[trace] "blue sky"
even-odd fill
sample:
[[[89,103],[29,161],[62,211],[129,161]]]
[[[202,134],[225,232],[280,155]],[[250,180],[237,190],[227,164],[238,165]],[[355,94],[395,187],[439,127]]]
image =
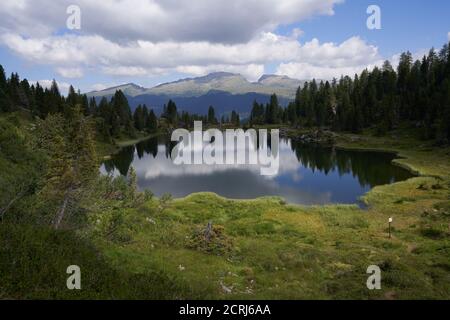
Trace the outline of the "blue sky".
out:
[[[295,25],[305,31],[305,41],[315,37],[325,41],[341,42],[351,36],[358,35],[379,47],[381,53],[388,56],[407,50],[416,51],[423,49],[429,49],[434,46],[440,47],[446,42],[450,28],[450,2],[445,0],[348,0],[344,4],[335,6],[336,14],[330,17],[313,18],[308,21]],[[368,6],[376,3],[381,9],[382,17],[382,30],[370,30],[365,26],[368,15],[364,15]]]
[[[192,0],[188,8],[185,0],[169,5],[158,0],[124,0],[124,8],[112,0],[107,0],[110,6],[89,3],[85,0],[74,1],[24,0],[25,6],[19,8],[10,1],[0,9],[0,62],[8,73],[14,71],[32,81],[50,80],[54,78],[65,88],[69,83],[84,91],[130,82],[149,87],[161,83],[215,71],[239,72],[253,82],[264,73],[286,74],[296,78],[326,78],[372,66],[407,50],[419,55],[434,47],[439,48],[449,40],[450,24],[450,2],[446,0],[347,0],[342,3],[338,0],[273,0],[256,1],[254,7],[241,0],[218,1]],[[65,9],[69,3],[78,4],[81,10],[82,30],[75,32],[68,31],[65,27],[66,14]],[[366,8],[373,3],[381,8],[382,30],[368,30]],[[292,34],[295,29],[302,30],[302,35],[296,39]],[[120,19],[116,13],[121,12],[126,16]],[[179,23],[168,23],[172,18],[176,21],[178,16]],[[48,9],[45,14],[40,8],[45,5]],[[136,12],[130,4],[136,5]]]

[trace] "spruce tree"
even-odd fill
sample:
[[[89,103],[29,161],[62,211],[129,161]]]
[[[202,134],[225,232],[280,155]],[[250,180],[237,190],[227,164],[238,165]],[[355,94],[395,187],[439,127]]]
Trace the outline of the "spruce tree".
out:
[[[215,115],[215,111],[213,107],[214,106],[210,106],[208,110],[208,124],[213,125],[217,123],[217,120]]]
[[[40,195],[43,201],[50,203],[50,207],[54,209],[55,213],[52,219],[52,223],[55,229],[59,229],[63,223],[67,216],[80,213],[80,202],[90,190],[89,187],[98,175],[98,160],[95,147],[95,134],[93,124],[90,119],[84,116],[80,106],[76,106],[72,111],[70,117],[65,119],[59,114],[50,116],[44,121],[39,124],[39,130],[41,144],[47,151],[50,159],[45,177],[45,182],[42,191]]]
[[[150,110],[148,118],[148,121],[146,126],[150,133],[151,132],[156,132],[158,129],[158,123],[157,118],[153,110]]]

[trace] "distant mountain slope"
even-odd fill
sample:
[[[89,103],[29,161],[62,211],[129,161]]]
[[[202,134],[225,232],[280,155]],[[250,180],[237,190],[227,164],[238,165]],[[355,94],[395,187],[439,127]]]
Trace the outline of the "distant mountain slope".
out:
[[[137,96],[145,93],[146,89],[135,84],[131,83],[127,84],[109,88],[99,91],[91,92],[87,94],[89,98],[93,96],[98,97],[109,96],[113,96],[117,90],[121,90],[126,96]]]
[[[238,74],[220,72],[218,73],[213,73],[203,77],[185,79],[170,83],[160,85],[156,87],[147,90],[145,94],[163,94],[171,96],[176,96],[191,97],[200,96],[206,94],[212,90],[227,92],[233,94],[258,93],[269,95],[275,93],[280,96],[288,98],[293,98],[297,88],[304,82],[280,76],[264,76],[257,82],[253,83],[248,81],[242,76]]]
[[[179,110],[186,111],[198,114],[207,114],[209,106],[214,106],[217,115],[229,114],[234,110],[243,116],[249,115],[252,107],[252,105],[255,100],[259,103],[268,103],[270,100],[270,96],[256,93],[248,93],[235,95],[227,92],[219,91],[211,91],[206,94],[196,97],[190,97],[158,95],[142,95],[134,97],[128,97],[130,105],[134,110],[139,104],[145,104],[153,109],[158,115],[162,112],[164,104],[167,104],[170,98],[175,102]],[[289,103],[290,99],[280,97],[279,101],[281,105],[285,106]]]
[[[202,114],[206,113],[209,106],[213,105],[219,115],[235,110],[243,115],[249,113],[254,100],[263,103],[268,102],[271,94],[276,93],[282,105],[286,105],[289,101],[294,99],[297,88],[303,85],[304,81],[296,80],[285,76],[267,75],[260,78],[258,82],[249,82],[242,75],[223,72],[217,72],[202,77],[182,79],[177,81],[159,85],[153,88],[146,89],[134,84],[127,84],[99,91],[87,93],[89,97],[99,98],[104,97],[110,98],[117,90],[122,90],[129,100],[130,104],[133,109],[139,104],[145,104],[153,108],[159,113],[170,98],[175,101],[179,109]]]

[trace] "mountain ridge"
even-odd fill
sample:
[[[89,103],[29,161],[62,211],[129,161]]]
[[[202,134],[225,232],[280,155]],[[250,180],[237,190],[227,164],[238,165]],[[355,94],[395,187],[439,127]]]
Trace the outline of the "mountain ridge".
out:
[[[269,74],[264,75],[256,82],[251,82],[244,78],[241,74],[225,72],[217,72],[199,77],[185,78],[170,82],[166,82],[150,88],[146,88],[133,83],[128,83],[96,91],[87,92],[87,96],[104,96],[113,94],[112,90],[122,90],[127,96],[135,96],[143,94],[157,94],[173,96],[191,97],[204,95],[213,90],[228,92],[232,94],[258,93],[265,94],[271,94],[275,93],[281,97],[290,98],[294,98],[296,90],[299,86],[303,85],[305,81],[290,78],[286,76]]]
[[[155,109],[159,114],[169,99],[174,100],[180,110],[202,114],[206,113],[209,106],[212,105],[217,108],[218,114],[228,113],[234,110],[243,115],[249,114],[253,100],[263,103],[269,102],[271,95],[275,93],[279,98],[280,104],[284,106],[294,99],[297,89],[305,83],[305,81],[290,78],[286,76],[269,74],[263,75],[257,82],[250,82],[240,74],[225,72],[216,72],[200,77],[186,78],[171,82],[165,83],[149,88],[145,88],[134,83],[125,84],[87,93],[87,97],[94,97],[98,99],[105,97],[109,98],[113,96],[116,90],[121,90],[128,98],[131,108],[135,109],[139,104],[145,104]]]

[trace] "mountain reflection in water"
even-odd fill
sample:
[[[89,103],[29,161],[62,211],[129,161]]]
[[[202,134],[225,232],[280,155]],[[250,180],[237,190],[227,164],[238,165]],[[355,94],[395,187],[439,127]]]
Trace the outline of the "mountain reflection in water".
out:
[[[280,139],[280,166],[278,175],[270,177],[261,176],[259,165],[174,165],[170,157],[171,151],[175,144],[165,137],[159,136],[122,149],[119,153],[103,163],[101,170],[104,174],[126,175],[131,165],[136,169],[139,189],[149,189],[158,196],[169,193],[176,197],[181,197],[198,192],[213,192],[228,198],[241,199],[250,199],[265,196],[280,196],[292,203],[309,205],[314,204],[345,203],[349,204],[357,202],[359,198],[373,187],[405,180],[413,176],[408,171],[391,163],[395,156],[388,153],[350,151],[304,144],[288,139]]]

